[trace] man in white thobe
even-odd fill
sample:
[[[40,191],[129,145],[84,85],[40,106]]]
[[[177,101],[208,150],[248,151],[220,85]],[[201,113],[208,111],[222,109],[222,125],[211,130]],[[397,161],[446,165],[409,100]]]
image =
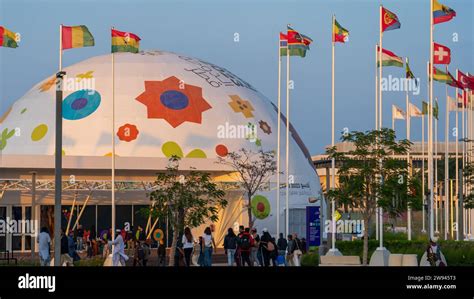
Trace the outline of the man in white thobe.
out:
[[[109,244],[114,246],[112,258],[112,265],[115,266],[125,266],[125,262],[130,258],[125,254],[125,246],[124,241],[122,237],[121,232],[118,228],[116,231],[116,237],[114,241],[109,241]]]

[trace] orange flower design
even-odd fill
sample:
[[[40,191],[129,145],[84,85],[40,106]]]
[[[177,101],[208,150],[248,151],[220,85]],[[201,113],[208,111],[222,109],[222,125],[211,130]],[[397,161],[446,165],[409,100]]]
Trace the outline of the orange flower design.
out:
[[[136,139],[137,139],[139,132],[136,126],[131,124],[129,124],[127,123],[119,128],[117,134],[120,140],[128,142],[132,141]]]
[[[202,121],[202,113],[212,108],[208,102],[202,97],[202,88],[194,85],[185,84],[174,75],[162,81],[145,81],[145,91],[136,98],[136,100],[147,106],[147,110],[148,118],[153,118],[164,119],[174,128],[185,122],[191,122],[200,124]]]
[[[230,105],[234,112],[238,113],[241,112],[246,118],[250,118],[254,116],[253,115],[252,111],[254,111],[254,109],[252,105],[249,101],[241,99],[238,95],[231,95],[228,97],[230,97],[232,101],[228,103]]]

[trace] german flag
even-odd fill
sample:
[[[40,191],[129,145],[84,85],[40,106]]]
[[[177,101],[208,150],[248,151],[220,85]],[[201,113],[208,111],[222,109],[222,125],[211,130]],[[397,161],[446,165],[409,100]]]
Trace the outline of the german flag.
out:
[[[78,48],[85,47],[94,46],[94,39],[92,35],[88,29],[85,25],[81,25],[77,26],[62,26],[62,49],[64,50],[74,48]]]
[[[17,37],[17,33],[15,33],[9,30],[2,26],[0,26],[0,47],[18,48]]]
[[[119,31],[114,29],[113,28],[111,32],[112,36],[112,46],[111,51],[112,53],[119,52],[124,52],[139,53],[139,43],[141,39],[136,35],[132,33]]]

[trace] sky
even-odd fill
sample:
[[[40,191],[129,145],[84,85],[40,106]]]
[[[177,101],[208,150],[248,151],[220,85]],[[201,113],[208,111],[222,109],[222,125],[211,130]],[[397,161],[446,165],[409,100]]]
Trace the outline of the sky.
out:
[[[0,24],[13,31],[21,33],[22,40],[18,49],[0,48],[0,115],[35,84],[54,74],[58,70],[59,25],[87,25],[95,39],[95,46],[66,52],[63,57],[63,65],[68,66],[90,57],[110,53],[110,27],[135,33],[141,37],[140,49],[158,49],[193,56],[226,68],[249,83],[276,104],[278,88],[278,32],[286,30],[286,25],[291,24],[294,29],[312,38],[311,49],[305,58],[291,57],[290,72],[295,85],[290,94],[290,118],[312,155],[321,154],[331,142],[331,20],[333,13],[341,25],[350,31],[349,42],[335,46],[335,116],[336,141],[344,129],[362,131],[373,129],[375,120],[374,112],[375,92],[375,45],[379,40],[379,4],[383,5],[397,15],[401,23],[401,29],[385,32],[383,39],[383,47],[402,57],[408,56],[413,73],[422,81],[419,95],[410,94],[410,101],[421,108],[421,101],[427,98],[426,64],[429,59],[429,0],[256,0],[138,0],[134,1],[114,0],[93,1],[87,0],[66,1],[50,0],[0,0]],[[474,0],[438,0],[456,11],[458,15],[452,21],[434,26],[434,41],[451,48],[452,59],[449,69],[454,75],[456,67],[465,72],[474,73],[473,39],[474,35]],[[405,108],[405,91],[385,91],[383,95],[383,126],[391,127],[391,104]],[[444,140],[446,85],[434,82],[434,96],[439,98],[440,111],[439,128],[439,140]],[[384,67],[383,77],[404,78],[404,68]],[[421,140],[421,119],[413,119],[411,128],[412,140]],[[405,138],[405,125],[403,121],[396,121],[397,137]],[[448,93],[452,98],[455,94],[454,88],[448,87]],[[454,113],[451,113],[450,129],[454,126]],[[285,57],[282,71],[285,75]],[[282,90],[282,101],[286,101]]]

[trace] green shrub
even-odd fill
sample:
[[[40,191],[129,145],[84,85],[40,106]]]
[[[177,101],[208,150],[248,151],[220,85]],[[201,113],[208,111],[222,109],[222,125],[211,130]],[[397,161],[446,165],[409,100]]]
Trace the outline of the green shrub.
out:
[[[301,266],[318,266],[319,264],[319,254],[316,252],[318,251],[312,251],[305,254],[301,257]]]
[[[440,241],[439,243],[449,266],[474,266],[474,242],[458,241]],[[417,254],[418,262],[419,262],[429,243],[425,240],[414,240],[410,241],[406,240],[384,240],[384,247],[388,249],[391,253],[410,254]],[[336,246],[341,252],[344,255],[359,255],[362,260],[363,246],[363,240],[356,240],[354,241],[337,241]],[[369,240],[369,246],[368,255],[369,259],[379,245],[379,241],[375,240]]]
[[[75,262],[74,263],[75,266],[89,266],[96,267],[103,266],[105,259],[100,256],[95,256],[97,257],[89,258],[85,258]]]

